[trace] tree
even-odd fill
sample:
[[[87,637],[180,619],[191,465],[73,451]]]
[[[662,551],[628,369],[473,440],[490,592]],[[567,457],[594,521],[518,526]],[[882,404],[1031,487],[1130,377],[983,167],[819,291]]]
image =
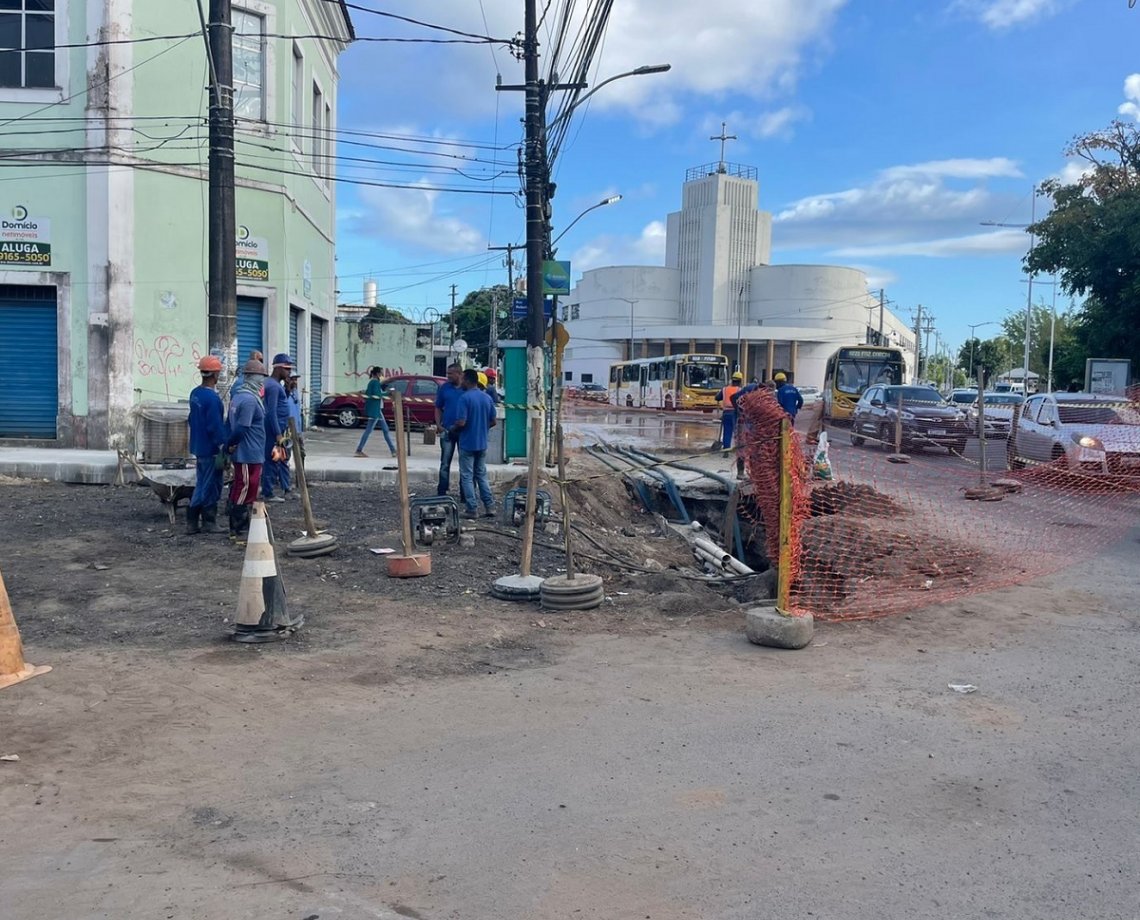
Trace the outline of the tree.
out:
[[[1042,184],[1041,191],[1054,199],[1051,214],[1031,226],[1038,239],[1025,261],[1029,272],[1058,274],[1063,291],[1086,298],[1078,313],[1072,317],[1073,337],[1078,348],[1066,348],[1064,361],[1069,375],[1079,362],[1079,355],[1130,358],[1135,368],[1140,366],[1140,128],[1117,121],[1108,128],[1075,138],[1064,152],[1085,161],[1088,170],[1074,182],[1066,184],[1055,178]]]
[[[505,320],[509,320],[511,297],[509,289],[506,285],[498,285],[488,288],[484,288],[468,293],[462,302],[456,305],[454,312],[454,323],[457,337],[468,342],[469,353],[479,362],[487,359],[490,342],[491,314],[493,305],[499,310],[500,326],[500,336],[506,329]]]
[[[383,304],[378,304],[370,308],[366,319],[373,322],[380,323],[390,323],[409,324],[411,321],[402,313]]]
[[[1011,352],[1009,342],[1002,337],[996,337],[985,341],[975,338],[966,342],[960,350],[958,358],[959,366],[969,371],[974,368],[968,385],[975,386],[978,366],[985,368],[985,377],[987,382],[996,374],[1009,368],[1008,356]],[[971,345],[973,349],[971,356]]]

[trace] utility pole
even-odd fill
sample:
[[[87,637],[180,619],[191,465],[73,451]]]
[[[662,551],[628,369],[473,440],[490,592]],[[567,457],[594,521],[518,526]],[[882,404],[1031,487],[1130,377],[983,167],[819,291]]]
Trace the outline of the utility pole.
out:
[[[1033,274],[1031,269],[1028,273],[1028,282],[1025,327],[1025,337],[1023,355],[1023,365],[1024,371],[1022,396],[1027,398],[1029,394],[1028,386],[1029,374],[1032,304]],[[1035,211],[1037,187],[1034,183],[1031,198],[1031,228],[1035,223]],[[1035,233],[1031,229],[1029,253],[1031,258],[1035,245]]]
[[[913,379],[913,383],[918,384],[921,378],[922,350],[922,335],[921,337],[923,314],[923,306],[918,304],[915,323],[915,340],[916,358]]]
[[[226,388],[238,369],[236,306],[236,230],[234,168],[234,128],[231,0],[210,0],[207,45],[211,75],[209,116],[208,219],[208,337],[210,354],[218,356],[223,364],[222,382]]]
[[[457,286],[453,283],[450,288],[451,303],[450,320],[450,334],[452,348],[456,339],[456,326],[455,313],[457,293]]]
[[[927,370],[929,366],[929,341],[931,332],[934,331],[935,317],[928,313],[924,321],[923,330],[925,334],[925,345],[923,349],[923,364]],[[922,378],[925,379],[925,373]]]
[[[520,247],[515,244],[508,244],[504,246],[488,246],[488,251],[505,251],[504,265],[507,269],[508,277],[508,300],[513,309],[514,287],[514,265],[513,252]],[[497,370],[498,349],[497,345],[498,337],[497,307],[492,310],[491,329],[491,339],[489,351],[489,366]]]
[[[885,298],[885,292],[883,288],[880,288],[879,297],[879,322],[878,326],[879,340],[879,344],[883,345],[884,320]]]

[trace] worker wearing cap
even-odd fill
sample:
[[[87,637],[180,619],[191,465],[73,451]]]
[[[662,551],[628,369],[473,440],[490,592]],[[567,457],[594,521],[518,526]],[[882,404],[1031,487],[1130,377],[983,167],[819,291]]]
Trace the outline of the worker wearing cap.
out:
[[[300,374],[293,369],[285,382],[286,398],[290,418],[294,424],[298,436],[291,452],[299,451],[302,460],[304,457],[304,437],[303,433],[305,429],[301,401],[301,391],[299,385]],[[286,492],[286,496],[291,496],[292,492]]]
[[[198,366],[201,376],[201,384],[193,389],[189,398],[189,447],[196,460],[196,485],[187,510],[187,534],[215,533],[217,504],[221,494],[223,482],[224,456],[222,452],[226,439],[223,403],[216,390],[222,365],[218,356],[208,355],[199,361]]]
[[[265,406],[260,395],[267,372],[263,363],[250,359],[242,368],[242,385],[231,392],[226,449],[234,464],[234,476],[231,485],[227,507],[231,539],[238,540],[249,525],[252,505],[257,498],[265,455],[266,428],[265,423]]]
[[[726,450],[732,446],[733,436],[735,428],[737,415],[733,397],[740,391],[743,380],[743,374],[740,370],[732,373],[730,385],[724,387],[717,393],[716,398],[722,410],[721,447]]]
[[[485,373],[487,380],[486,391],[496,405],[500,404],[503,400],[503,397],[496,385],[497,377],[496,371],[492,368],[486,368]]]
[[[776,385],[776,397],[781,407],[788,415],[793,423],[799,410],[803,407],[804,402],[802,396],[794,385],[788,383],[786,374],[778,371],[773,378]]]
[[[271,502],[283,502],[290,487],[290,479],[287,447],[288,435],[289,407],[284,384],[293,368],[293,359],[287,353],[279,353],[274,356],[271,374],[265,382],[264,402],[266,431],[264,465],[261,481],[261,494],[264,501]],[[283,494],[275,495],[274,490],[278,485]]]

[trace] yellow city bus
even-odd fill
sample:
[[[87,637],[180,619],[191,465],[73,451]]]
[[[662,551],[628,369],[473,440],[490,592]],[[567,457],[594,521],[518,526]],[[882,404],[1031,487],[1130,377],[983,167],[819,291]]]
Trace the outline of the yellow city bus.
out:
[[[873,384],[901,385],[905,382],[906,367],[902,351],[895,347],[862,345],[842,347],[827,360],[823,389],[823,410],[825,420],[834,422],[849,421],[853,415],[855,403],[867,387]]]
[[[726,356],[713,354],[678,354],[621,362],[611,365],[609,383],[609,405],[629,408],[645,408],[699,410],[711,410],[716,408],[716,393],[728,383],[728,362]]]

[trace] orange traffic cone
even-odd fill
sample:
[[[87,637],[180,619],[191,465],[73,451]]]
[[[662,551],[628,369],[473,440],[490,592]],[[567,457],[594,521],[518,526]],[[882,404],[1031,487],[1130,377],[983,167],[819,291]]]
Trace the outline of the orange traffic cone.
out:
[[[269,520],[264,502],[253,504],[238,600],[238,608],[233,640],[244,643],[256,643],[269,641],[286,636],[303,624],[303,617],[291,618],[288,613],[284,586],[277,567]]]
[[[35,666],[24,661],[21,641],[1,572],[0,574],[0,689],[4,688],[50,671],[51,666]]]

